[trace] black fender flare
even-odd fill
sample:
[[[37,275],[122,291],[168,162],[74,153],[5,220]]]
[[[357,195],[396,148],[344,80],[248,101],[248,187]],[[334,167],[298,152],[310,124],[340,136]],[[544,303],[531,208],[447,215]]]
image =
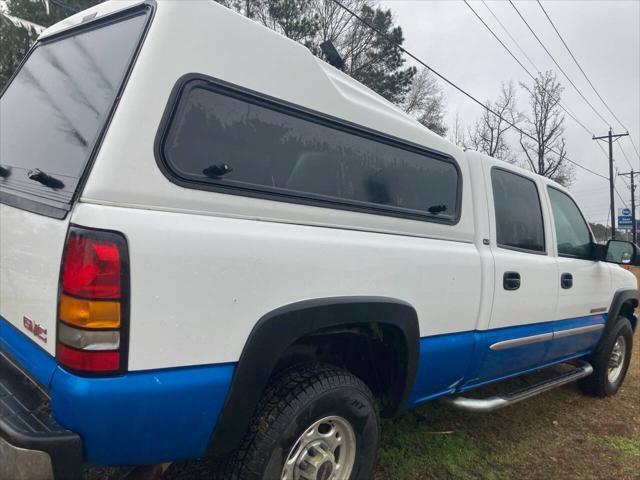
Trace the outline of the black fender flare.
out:
[[[632,304],[634,309],[638,306],[640,297],[637,289],[625,289],[616,291],[607,315],[607,323],[606,328],[609,329],[613,325],[620,314],[624,305],[628,302]],[[632,323],[635,330],[636,324],[632,318]]]
[[[404,387],[396,406],[396,411],[404,404],[413,386],[418,362],[419,350],[419,329],[417,313],[413,307],[405,302],[387,297],[330,297],[299,302],[281,307],[266,314],[254,326],[241,353],[225,403],[209,442],[208,452],[215,456],[225,455],[238,447],[248,428],[257,404],[280,358],[287,348],[297,340],[313,332],[345,324],[364,323],[374,323],[392,325],[402,332],[406,345],[406,366]]]

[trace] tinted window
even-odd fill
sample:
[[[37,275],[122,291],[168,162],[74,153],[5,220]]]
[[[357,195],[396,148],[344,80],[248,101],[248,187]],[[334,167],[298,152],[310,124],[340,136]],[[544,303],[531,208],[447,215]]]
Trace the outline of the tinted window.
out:
[[[0,103],[0,164],[11,169],[11,174],[0,186],[8,191],[16,190],[63,201],[71,198],[94,144],[112,106],[144,26],[145,16],[139,15],[119,22],[40,45],[34,50],[2,96]],[[53,190],[27,177],[27,171],[37,168],[63,182],[64,188]]]
[[[255,99],[194,86],[183,94],[165,138],[163,153],[169,168],[181,178],[243,191],[253,190],[291,197],[297,196],[326,202],[397,209],[415,214],[451,219],[457,216],[458,173],[453,163],[421,153],[377,141],[317,122],[314,118],[293,114]]]
[[[588,259],[592,257],[592,241],[590,231],[580,211],[571,198],[562,192],[553,188],[548,188],[554,219],[558,251],[559,255],[565,255]]]
[[[514,173],[499,169],[492,169],[492,182],[496,219],[497,241],[499,246],[521,249],[538,252],[545,252],[543,220],[540,201],[536,185],[532,180]]]

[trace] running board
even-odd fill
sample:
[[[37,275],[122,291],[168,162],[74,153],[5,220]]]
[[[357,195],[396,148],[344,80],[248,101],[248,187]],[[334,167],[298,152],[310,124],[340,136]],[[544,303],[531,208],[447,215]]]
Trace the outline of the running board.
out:
[[[505,395],[499,395],[483,399],[477,399],[460,396],[444,397],[443,400],[459,410],[484,413],[491,412],[529,398],[588,376],[593,373],[593,368],[589,363],[582,361],[578,361],[575,369],[552,378]]]

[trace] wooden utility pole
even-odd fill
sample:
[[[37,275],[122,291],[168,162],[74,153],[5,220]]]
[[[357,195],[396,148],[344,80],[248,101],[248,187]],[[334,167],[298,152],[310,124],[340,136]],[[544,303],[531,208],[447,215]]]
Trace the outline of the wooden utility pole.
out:
[[[612,239],[615,239],[616,235],[616,222],[614,198],[614,192],[615,188],[613,168],[613,142],[621,137],[629,135],[629,133],[619,134],[613,134],[611,128],[609,128],[608,136],[592,137],[593,140],[608,140],[609,150],[609,172],[610,194],[610,204],[611,226],[611,231]]]
[[[621,176],[626,176],[630,177],[631,185],[631,196],[632,218],[632,236],[633,242],[637,244],[637,233],[635,199],[635,188],[636,190],[635,182],[635,178],[634,176],[636,172],[632,171],[625,173],[618,174]]]

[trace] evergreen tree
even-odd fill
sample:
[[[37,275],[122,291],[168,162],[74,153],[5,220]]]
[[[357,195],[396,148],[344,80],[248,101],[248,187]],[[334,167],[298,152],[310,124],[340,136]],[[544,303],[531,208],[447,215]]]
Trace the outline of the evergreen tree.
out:
[[[54,2],[47,0],[7,0],[5,4],[6,13],[11,16],[43,27],[47,27],[54,24],[78,11],[83,10],[103,1],[101,0],[63,0]],[[28,51],[37,38],[39,32],[34,28],[27,26],[17,26],[3,17],[0,29],[0,79],[0,88],[2,88],[13,74]]]
[[[331,0],[220,0],[221,3],[258,22],[304,44],[316,55],[322,57],[320,46],[324,41],[330,40],[345,61],[344,72],[394,103],[401,104],[410,90],[413,78],[416,73],[415,67],[404,67],[405,59],[401,51],[385,38],[353,17]],[[369,24],[381,31],[393,41],[401,45],[404,40],[401,27],[395,25],[391,11],[377,7],[369,0],[345,0],[344,2],[351,10],[355,11]]]

